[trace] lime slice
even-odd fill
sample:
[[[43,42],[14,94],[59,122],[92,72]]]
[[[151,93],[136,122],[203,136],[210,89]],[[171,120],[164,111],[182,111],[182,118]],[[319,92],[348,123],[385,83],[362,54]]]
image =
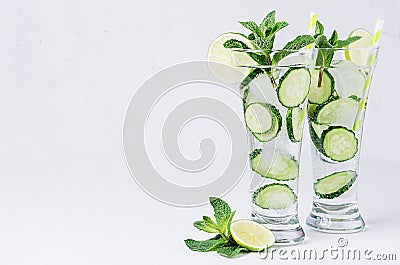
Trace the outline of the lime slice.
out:
[[[238,40],[246,44],[249,48],[253,48],[253,46],[250,42],[244,35],[236,33],[226,33],[223,34],[213,41],[209,48],[208,52],[207,59],[210,71],[219,79],[227,83],[231,84],[240,83],[245,76],[250,72],[250,68],[246,67],[237,67],[240,66],[253,66],[257,64],[251,58],[248,54],[230,49],[225,48],[223,45],[227,40],[234,39]]]
[[[367,30],[363,29],[356,29],[349,34],[349,37],[355,36],[359,36],[362,38],[352,43],[347,47],[350,48],[367,48],[371,46],[372,38],[372,36]],[[345,50],[345,55],[346,59],[351,61],[358,65],[367,65],[368,55],[369,57],[369,52],[368,50],[364,50],[360,49],[362,50]]]
[[[275,242],[275,237],[273,233],[269,229],[262,225],[254,221],[250,220],[244,219],[240,220],[233,221],[230,227],[231,233],[233,238],[239,245],[244,247],[252,251],[258,251],[272,246]]]

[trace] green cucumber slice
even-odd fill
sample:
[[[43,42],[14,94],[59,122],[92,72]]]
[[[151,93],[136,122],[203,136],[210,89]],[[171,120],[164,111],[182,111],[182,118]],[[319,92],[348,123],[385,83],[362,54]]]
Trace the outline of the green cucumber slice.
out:
[[[287,131],[289,139],[293,142],[299,142],[302,140],[303,132],[303,122],[306,115],[306,113],[303,109],[299,107],[294,107],[296,108],[289,109],[287,113],[286,118]]]
[[[279,133],[281,129],[282,125],[282,117],[278,109],[274,106],[270,104],[266,104],[268,107],[273,118],[272,126],[270,130],[264,133],[258,134],[260,133],[253,133],[253,135],[258,141],[262,142],[266,142],[270,141],[276,137]]]
[[[333,76],[326,69],[324,70],[323,71],[322,78],[322,82],[320,87],[318,87],[318,84],[320,72],[319,70],[313,70],[311,76],[311,80],[310,91],[308,99],[309,102],[315,104],[322,104],[328,101],[333,96],[334,88],[335,84]]]
[[[351,187],[355,181],[357,177],[357,172],[350,170],[345,171],[337,172],[317,180],[314,184],[314,190],[317,196],[321,198],[328,199],[332,199],[337,197],[341,195],[347,191]]]
[[[256,69],[252,69],[248,75],[246,76],[240,84],[240,89],[243,89],[247,87],[259,74],[263,73],[263,70],[260,68],[254,68]]]
[[[312,125],[312,122],[309,122],[309,131],[310,137],[316,149],[320,152],[322,152],[322,145],[320,137],[317,135]]]
[[[314,123],[316,122],[311,122],[311,125],[314,131],[318,137],[322,137],[321,136],[324,130],[328,129],[329,127],[328,125],[320,124]]]
[[[318,105],[316,104],[308,103],[307,105],[308,119],[313,121],[315,120],[316,112]]]
[[[321,140],[321,136],[323,131],[329,128],[329,126],[327,125],[321,125],[316,123],[312,121],[309,122],[309,127],[310,137],[315,147],[319,152],[323,153],[322,143]]]
[[[244,116],[247,128],[254,134],[254,133],[258,133],[259,134],[268,132],[272,127],[273,125],[273,115],[270,110],[268,106],[268,105],[261,103],[252,103],[246,107]]]
[[[289,70],[281,77],[278,88],[277,87],[278,98],[282,105],[288,108],[296,107],[303,103],[307,97],[309,90],[311,79],[310,73],[307,69],[303,68],[293,68]]]
[[[253,197],[253,202],[258,206],[264,209],[273,209],[275,210],[288,208],[294,204],[297,200],[297,196],[289,186],[285,184],[275,183],[271,183],[273,184],[268,184],[260,188],[254,192]]]
[[[354,132],[350,130],[345,127],[339,126],[332,126],[322,132],[321,138],[322,148],[324,155],[334,161],[343,162],[352,159],[356,154],[358,150],[358,140],[356,137]]]
[[[255,149],[250,156],[251,160],[251,166],[252,170],[260,175],[260,176],[281,181],[286,181],[296,179],[299,175],[299,165],[295,158],[289,155],[280,152],[270,153],[264,153],[259,149]]]
[[[330,102],[322,106],[317,110],[318,112],[316,115],[316,122],[320,124],[325,124],[343,126],[351,129],[354,123],[357,114],[358,106],[358,102],[352,98],[348,98],[346,99],[338,99]]]

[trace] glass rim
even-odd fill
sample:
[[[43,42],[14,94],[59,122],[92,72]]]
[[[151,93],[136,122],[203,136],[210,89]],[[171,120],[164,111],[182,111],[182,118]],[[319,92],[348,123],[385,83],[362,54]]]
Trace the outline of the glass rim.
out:
[[[247,49],[235,48],[231,49],[232,51],[245,52],[261,53],[267,51],[271,53],[285,51],[293,53],[298,52],[309,52],[309,53],[320,50],[324,50],[345,51],[377,51],[381,48],[378,46],[376,47],[363,47],[351,48],[347,47],[339,48],[320,48],[304,49],[306,48],[298,49],[269,49],[265,50],[255,49]]]
[[[318,51],[319,50],[326,50],[343,51],[373,51],[377,51],[381,48],[378,46],[376,47],[363,47],[351,48],[347,47],[339,48],[313,48],[313,49]]]

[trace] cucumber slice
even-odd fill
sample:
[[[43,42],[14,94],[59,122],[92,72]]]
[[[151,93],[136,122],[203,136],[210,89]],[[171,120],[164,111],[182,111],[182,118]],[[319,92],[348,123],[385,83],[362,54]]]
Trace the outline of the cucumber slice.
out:
[[[312,121],[315,121],[316,117],[315,118],[317,111],[316,112],[318,105],[316,104],[308,103],[307,105],[308,119]]]
[[[270,104],[265,104],[269,109],[270,113],[272,117],[272,125],[271,129],[264,133],[253,133],[253,135],[258,141],[262,142],[266,142],[270,141],[276,137],[279,133],[281,129],[282,125],[282,117],[278,109],[274,106]]]
[[[254,68],[256,69],[252,69],[250,72],[243,80],[240,84],[240,89],[246,88],[259,74],[263,73],[263,70],[260,68]]]
[[[351,187],[355,181],[357,177],[357,172],[350,170],[345,171],[337,172],[317,180],[314,185],[314,190],[317,196],[321,198],[328,199],[332,199],[337,197],[341,195],[347,191]]]
[[[297,196],[289,186],[285,184],[275,183],[271,183],[273,184],[268,184],[260,188],[254,192],[253,197],[253,202],[258,206],[264,209],[273,209],[275,210],[288,208],[294,204],[297,200]]]
[[[309,122],[309,129],[310,137],[315,147],[319,152],[323,152],[322,146],[321,139],[317,134],[314,129],[312,125],[312,122]]]
[[[321,125],[311,121],[309,123],[309,127],[310,137],[315,147],[319,152],[323,153],[322,143],[321,140],[321,136],[323,131],[329,128],[329,126],[327,125]]]
[[[318,137],[322,137],[321,136],[324,130],[328,129],[329,127],[328,125],[320,124],[319,124],[312,122],[311,125],[314,131]]]
[[[357,114],[358,106],[358,102],[352,98],[348,98],[346,99],[338,99],[330,102],[324,105],[317,109],[318,113],[316,115],[316,122],[320,124],[325,124],[343,126],[351,129],[354,123]]]
[[[321,139],[322,147],[324,155],[331,159],[331,160],[341,162],[349,160],[355,156],[358,150],[358,140],[356,137],[354,132],[344,127],[340,126],[332,126],[322,132]]]
[[[311,79],[310,73],[307,69],[303,68],[293,68],[289,70],[281,77],[278,88],[277,87],[278,98],[282,105],[288,108],[296,107],[303,103],[307,97],[309,90]]]
[[[263,153],[261,149],[257,149],[250,155],[251,161],[251,167],[253,171],[257,173],[263,177],[277,180],[282,181],[286,181],[296,179],[299,175],[299,166],[297,161],[291,156],[280,152],[270,153]]]
[[[273,125],[273,117],[268,105],[260,103],[252,103],[245,109],[245,113],[244,115],[247,128],[254,134],[254,133],[258,133],[259,134],[268,132],[272,127]]]
[[[315,104],[322,104],[326,102],[332,97],[334,90],[335,83],[334,80],[333,76],[327,71],[329,70],[323,70],[322,78],[322,82],[320,87],[318,87],[318,84],[320,72],[319,70],[313,70],[311,76],[311,80],[310,91],[308,99],[309,102]]]
[[[303,122],[306,115],[306,113],[302,108],[298,107],[296,107],[288,110],[286,118],[287,131],[289,139],[293,142],[299,142],[302,140],[303,132]]]

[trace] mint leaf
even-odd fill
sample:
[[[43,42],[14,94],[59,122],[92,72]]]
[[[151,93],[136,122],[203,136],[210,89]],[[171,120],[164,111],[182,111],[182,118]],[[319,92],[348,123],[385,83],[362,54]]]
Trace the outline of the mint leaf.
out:
[[[228,237],[232,236],[231,235],[230,227],[234,216],[236,212],[235,210],[234,212],[232,212],[228,219],[226,226],[227,227],[226,232]]]
[[[223,45],[225,48],[236,49],[250,50],[250,47],[249,47],[244,43],[241,41],[234,39],[228,39]],[[254,61],[261,65],[265,65],[266,64],[266,60],[265,55],[254,53],[256,52],[250,51],[248,52],[246,52]]]
[[[219,229],[217,225],[211,218],[207,216],[203,216],[203,220],[197,221],[193,223],[194,227],[202,231],[209,233],[219,233]]]
[[[229,258],[233,258],[249,253],[249,252],[247,249],[237,245],[233,246],[224,246],[226,245],[222,246],[217,249],[217,253],[224,257]]]
[[[361,100],[361,98],[360,98],[355,95],[350,95],[348,98],[355,100],[358,102],[362,101]]]
[[[218,230],[218,225],[210,218],[212,217],[204,216],[203,215],[203,220],[207,226],[212,227],[210,228],[214,228]]]
[[[317,47],[321,48],[318,52],[316,61],[316,65],[318,66],[329,67],[333,58],[334,53],[333,46],[330,44],[325,35],[320,35],[316,38],[315,42]]]
[[[335,47],[337,48],[341,48],[345,47],[354,42],[362,38],[360,37],[362,36],[351,36],[353,37],[349,37],[345,40],[338,40],[338,41]]]
[[[280,60],[294,52],[294,50],[298,50],[314,42],[314,38],[312,36],[308,35],[300,35],[293,40],[287,43],[282,50],[274,54],[272,61],[273,65],[279,62]]]
[[[231,214],[231,209],[229,205],[223,200],[219,198],[215,197],[210,197],[209,200],[214,210],[214,216],[219,227],[221,228],[221,221],[223,221],[223,218],[226,216]]]
[[[229,214],[224,216],[220,222],[220,226],[219,224],[221,230],[220,230],[225,236],[229,238],[230,234],[230,225],[234,216],[236,212],[237,211],[234,211]]]
[[[253,21],[241,22],[239,21],[240,24],[251,31],[252,32],[261,37],[262,37],[261,31],[260,30],[257,24]]]
[[[323,35],[324,33],[324,27],[322,23],[318,20],[316,22],[315,33],[315,37],[320,36],[318,35]]]
[[[240,85],[240,89],[242,89],[249,85],[251,81],[255,79],[259,74],[263,73],[263,70],[260,68],[255,68],[250,71],[250,72],[243,80]]]
[[[223,45],[225,48],[234,49],[249,49],[249,48],[246,44],[241,41],[234,39],[230,39],[226,41],[225,42]]]
[[[224,239],[219,235],[216,235],[218,236],[206,240],[196,241],[198,240],[188,239],[184,240],[185,243],[188,248],[193,251],[204,252],[216,250],[218,247],[224,245],[227,241]]]
[[[335,47],[338,41],[338,34],[336,30],[335,29],[332,33],[332,34],[329,40],[328,41],[331,45]]]
[[[261,31],[263,35],[262,37],[267,37],[273,35],[271,32],[273,29],[275,25],[275,17],[276,11],[270,11],[263,20],[260,25],[260,31]]]
[[[248,36],[248,40],[253,41],[255,40],[255,34],[254,33],[250,33]]]
[[[258,36],[255,36],[255,38],[252,42],[254,45],[265,52],[270,53],[271,49],[272,51],[274,41],[275,39],[275,35],[272,35],[266,38],[262,38]]]
[[[277,22],[270,33],[268,34],[272,35],[270,34],[275,34],[282,29],[288,26],[290,24],[284,21],[279,21],[281,22]]]
[[[265,28],[266,29],[272,29],[274,27],[275,23],[275,18],[276,12],[277,11],[273,10],[266,15],[261,24],[261,26]]]

